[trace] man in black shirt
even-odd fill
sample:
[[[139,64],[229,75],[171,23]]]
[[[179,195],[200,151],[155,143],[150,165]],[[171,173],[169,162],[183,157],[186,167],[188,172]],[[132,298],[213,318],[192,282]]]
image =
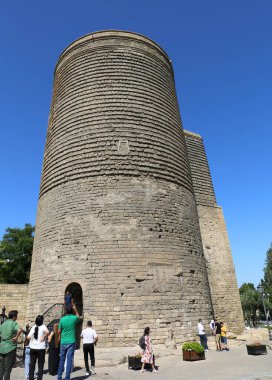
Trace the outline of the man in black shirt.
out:
[[[217,351],[221,351],[222,350],[221,345],[221,326],[219,322],[215,319],[215,333],[216,349]]]

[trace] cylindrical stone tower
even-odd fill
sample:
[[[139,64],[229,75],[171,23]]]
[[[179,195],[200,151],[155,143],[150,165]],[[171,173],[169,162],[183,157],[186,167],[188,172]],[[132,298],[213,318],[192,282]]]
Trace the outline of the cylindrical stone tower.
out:
[[[148,325],[152,328],[153,340],[163,343],[168,339],[179,341],[194,337],[198,318],[207,322],[211,314],[211,303],[196,206],[188,160],[175,90],[172,66],[166,53],[156,43],[139,34],[122,31],[102,31],[87,35],[75,41],[61,54],[55,70],[54,86],[44,158],[32,264],[28,305],[28,318],[33,319],[34,315],[43,312],[57,302],[62,303],[65,289],[71,290],[76,303],[81,304],[85,319],[92,319],[103,346],[133,344],[138,341],[144,327]]]

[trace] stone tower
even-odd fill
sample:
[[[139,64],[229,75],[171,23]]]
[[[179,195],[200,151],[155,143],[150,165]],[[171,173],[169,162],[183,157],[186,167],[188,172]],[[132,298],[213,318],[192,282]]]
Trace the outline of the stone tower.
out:
[[[244,327],[244,320],[233,261],[224,218],[222,208],[217,205],[205,150],[201,136],[185,130],[185,136],[193,183],[194,191],[196,199],[203,247],[211,294],[213,308],[213,312],[219,321],[226,321],[231,331],[241,332]]]
[[[121,31],[101,31],[80,38],[67,47],[58,60],[54,76],[54,86],[47,135],[38,208],[28,301],[28,320],[63,300],[65,289],[70,290],[85,319],[92,319],[99,333],[101,343],[106,346],[136,343],[145,326],[151,325],[155,340],[161,343],[170,338],[177,342],[194,337],[197,322],[200,317],[207,323],[212,315],[211,296],[201,238],[198,211],[184,134],[182,128],[174,83],[173,70],[167,54],[155,43],[142,35]]]

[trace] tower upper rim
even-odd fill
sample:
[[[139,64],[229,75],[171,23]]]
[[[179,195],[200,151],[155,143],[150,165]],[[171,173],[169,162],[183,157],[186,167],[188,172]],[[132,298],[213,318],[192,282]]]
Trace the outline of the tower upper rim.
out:
[[[55,72],[58,66],[58,65],[64,56],[68,52],[82,43],[90,41],[105,39],[111,37],[118,38],[133,39],[141,42],[146,44],[160,52],[165,58],[169,63],[171,67],[171,61],[168,55],[164,49],[154,41],[146,36],[139,33],[129,31],[121,30],[116,30],[105,30],[95,31],[82,36],[78,38],[69,44],[62,52],[59,57],[55,67]]]

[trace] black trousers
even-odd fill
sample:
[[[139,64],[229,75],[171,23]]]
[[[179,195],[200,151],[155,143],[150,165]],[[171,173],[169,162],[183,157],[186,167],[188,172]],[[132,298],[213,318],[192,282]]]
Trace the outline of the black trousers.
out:
[[[38,375],[37,380],[42,380],[43,376],[43,371],[45,359],[45,349],[30,349],[30,359],[29,376],[29,380],[34,380],[34,375],[36,363],[37,359],[38,361]]]
[[[88,361],[88,353],[90,356],[91,364],[94,368],[95,364],[94,348],[94,344],[92,343],[88,344],[83,344],[84,359],[86,370],[86,372],[90,372]]]
[[[6,354],[0,354],[0,380],[10,380],[10,376],[12,368],[16,360],[16,349]]]

